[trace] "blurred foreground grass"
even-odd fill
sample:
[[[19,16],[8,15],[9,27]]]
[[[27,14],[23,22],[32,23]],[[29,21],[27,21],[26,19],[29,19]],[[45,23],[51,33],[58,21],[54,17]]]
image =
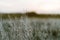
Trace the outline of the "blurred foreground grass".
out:
[[[39,15],[34,12],[29,12],[25,14],[18,14],[20,13],[16,14],[0,14],[0,40],[60,40],[60,15],[49,15],[41,14]],[[1,19],[2,19],[2,20],[1,21]],[[5,21],[5,19],[6,19],[6,20]]]

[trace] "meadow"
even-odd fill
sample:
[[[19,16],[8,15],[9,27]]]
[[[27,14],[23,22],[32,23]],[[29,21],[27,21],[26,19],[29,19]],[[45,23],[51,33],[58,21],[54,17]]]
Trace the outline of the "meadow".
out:
[[[0,40],[60,40],[60,15],[55,15],[41,14],[37,14],[34,12],[28,12],[24,14],[18,14],[20,13],[15,14],[17,13],[13,14],[0,14]]]

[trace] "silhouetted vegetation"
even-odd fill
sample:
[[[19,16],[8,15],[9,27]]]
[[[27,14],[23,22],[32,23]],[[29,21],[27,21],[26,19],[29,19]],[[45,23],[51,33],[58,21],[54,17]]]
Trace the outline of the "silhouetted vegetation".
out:
[[[10,18],[7,16],[9,15],[11,19],[12,18],[16,18],[14,17],[20,18],[22,16],[26,16],[32,18],[32,17],[39,18],[60,18],[60,15],[59,14],[53,15],[55,14],[38,14],[35,12],[28,12],[24,13],[13,13],[7,14],[9,13],[5,14],[1,13],[0,15],[0,19],[2,16],[2,19]]]

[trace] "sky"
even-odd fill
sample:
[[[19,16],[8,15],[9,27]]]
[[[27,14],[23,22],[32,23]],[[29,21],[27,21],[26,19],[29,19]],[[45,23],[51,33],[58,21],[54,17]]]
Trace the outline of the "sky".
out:
[[[22,13],[27,12],[34,11],[38,13],[60,13],[60,0],[0,0],[0,12],[6,13],[15,12],[24,12]]]

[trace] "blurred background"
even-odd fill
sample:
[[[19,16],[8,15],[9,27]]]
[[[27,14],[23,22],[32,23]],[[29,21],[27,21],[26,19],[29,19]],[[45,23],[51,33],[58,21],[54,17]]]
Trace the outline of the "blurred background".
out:
[[[34,11],[38,13],[39,14],[43,13],[44,14],[59,14],[60,12],[60,0],[0,0],[0,13],[16,13],[14,12],[21,13]]]

